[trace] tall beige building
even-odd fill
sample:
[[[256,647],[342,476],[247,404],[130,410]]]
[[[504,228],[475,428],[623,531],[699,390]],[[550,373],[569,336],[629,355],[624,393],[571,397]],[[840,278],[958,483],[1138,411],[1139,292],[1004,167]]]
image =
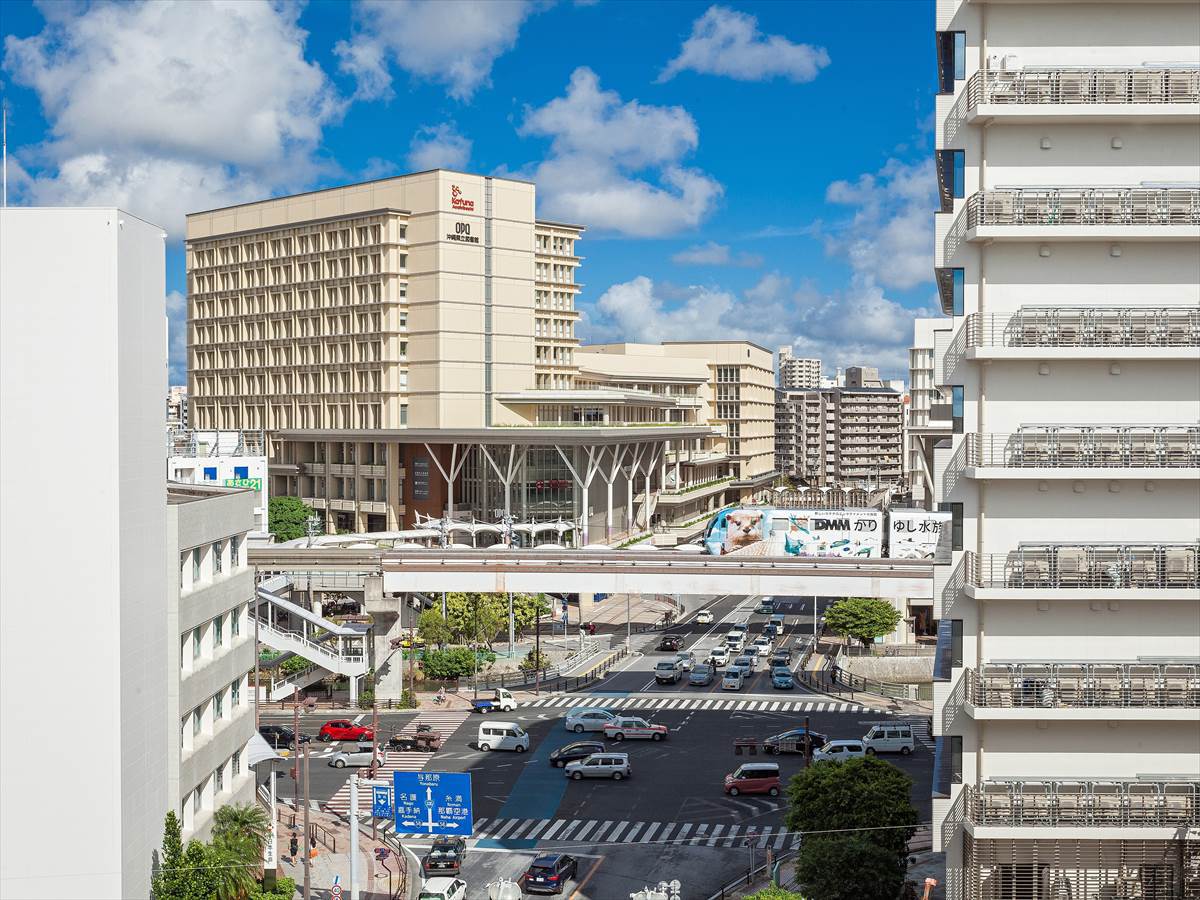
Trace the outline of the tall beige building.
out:
[[[776,456],[782,473],[812,486],[895,483],[903,477],[903,400],[900,394],[886,387],[836,387],[802,391],[778,391],[775,414]]]
[[[728,432],[733,446],[728,475],[754,484],[772,469],[769,405],[749,386],[743,407],[706,407],[695,395],[699,385],[725,380],[711,393],[724,399],[744,374],[761,394],[770,396],[771,354],[747,345],[682,345],[677,355],[706,361],[690,396],[638,389],[598,371],[581,378],[577,356],[577,248],[582,226],[536,220],[533,183],[436,170],[192,214],[187,221],[189,384],[193,427],[200,429],[262,429],[267,433],[272,496],[299,496],[315,508],[329,530],[395,530],[415,521],[416,513],[492,519],[502,510],[522,518],[575,520],[584,541],[636,532],[662,519],[656,503],[676,458]]]

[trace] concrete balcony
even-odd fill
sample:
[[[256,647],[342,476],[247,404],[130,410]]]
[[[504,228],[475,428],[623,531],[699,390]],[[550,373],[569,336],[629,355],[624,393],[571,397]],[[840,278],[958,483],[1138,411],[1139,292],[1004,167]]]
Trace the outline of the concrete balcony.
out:
[[[995,662],[963,671],[964,709],[975,720],[1124,721],[1185,721],[1200,724],[1200,660],[1156,661],[1148,660],[1102,662]]]
[[[1200,543],[1089,544],[1085,543],[1023,543],[1007,553],[967,554],[964,562],[965,592],[969,597],[992,600],[1021,599],[1026,600],[1080,598],[1096,602],[1147,599],[1199,601],[1200,597],[1200,577],[1197,566]]]
[[[386,466],[382,465],[369,465],[365,464],[359,466],[359,474],[368,477],[384,477],[386,474]]]
[[[980,70],[969,79],[966,90],[968,123],[984,125],[993,122],[1031,123],[1040,122],[1101,122],[1134,120],[1142,123],[1163,122],[1200,122],[1200,68],[1179,67],[1089,68],[1026,68],[1000,71]]]
[[[1170,839],[1183,830],[1200,826],[1200,780],[1164,780],[1067,781],[990,779],[964,787],[964,825],[976,838],[1057,839],[1061,840],[1135,836],[1144,839]]]
[[[991,240],[1006,241],[1098,241],[1109,240],[1194,241],[1200,239],[1200,188],[1140,186],[1116,187],[1057,187],[1047,186],[983,191],[971,196],[946,237],[945,255],[947,259],[953,256],[959,243]]]
[[[993,480],[1016,479],[1145,478],[1152,475],[1156,480],[1194,480],[1200,476],[1200,426],[1176,425],[1141,425],[1121,427],[1080,425],[1026,426],[1014,434],[966,434],[964,477]]]
[[[957,357],[970,360],[999,359],[1067,360],[1072,359],[1169,359],[1196,362],[1200,345],[1200,308],[1182,306],[1024,306],[1012,313],[973,313],[967,316],[964,324],[947,350],[947,366]]]

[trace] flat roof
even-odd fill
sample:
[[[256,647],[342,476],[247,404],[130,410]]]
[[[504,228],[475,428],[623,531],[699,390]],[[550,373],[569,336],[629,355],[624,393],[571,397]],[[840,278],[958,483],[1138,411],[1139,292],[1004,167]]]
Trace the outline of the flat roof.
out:
[[[461,443],[585,446],[601,443],[618,443],[708,436],[715,432],[713,425],[692,425],[602,426],[526,426],[448,429],[297,429],[277,431],[278,437],[291,440],[318,439],[328,440],[442,444]]]
[[[748,345],[768,353],[774,353],[767,348],[752,341],[746,340],[679,340],[675,341],[662,341],[662,345],[716,345],[720,344],[739,345]]]
[[[175,505],[193,502],[200,500],[213,498],[218,496],[249,492],[248,488],[227,487],[209,484],[197,484],[178,482],[167,482],[167,490],[166,497],[168,505]]]
[[[339,185],[291,194],[284,194],[247,202],[197,211],[186,214],[185,218],[222,211],[247,207],[266,202],[294,197],[300,197],[391,181],[439,172],[447,172],[481,178],[487,178],[534,185],[534,181],[504,177],[492,176],[441,167],[436,168]]]

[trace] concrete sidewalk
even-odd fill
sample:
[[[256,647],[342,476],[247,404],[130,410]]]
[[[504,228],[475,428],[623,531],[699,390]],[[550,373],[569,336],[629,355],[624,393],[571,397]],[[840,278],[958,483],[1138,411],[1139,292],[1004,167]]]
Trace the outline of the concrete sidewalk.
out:
[[[321,826],[331,837],[336,849],[330,849],[319,841],[316,850],[316,856],[310,859],[310,875],[313,897],[322,900],[332,900],[335,882],[341,887],[344,900],[350,898],[349,824],[334,814],[310,810],[310,823]],[[388,900],[388,872],[375,858],[375,848],[386,847],[392,852],[385,864],[393,873],[392,882],[393,896],[408,898],[403,880],[397,876],[398,866],[393,847],[380,840],[373,840],[360,829],[359,838],[359,880],[360,900]],[[303,858],[292,860],[288,854],[290,837],[294,831],[284,822],[280,822],[279,834],[280,874],[296,881],[296,897],[303,897],[304,869]],[[301,853],[304,853],[302,814],[298,814],[295,832],[301,839]],[[295,812],[290,805],[281,803],[278,808],[286,817]],[[369,804],[369,793],[365,790],[359,802]],[[406,865],[413,866],[410,858]]]

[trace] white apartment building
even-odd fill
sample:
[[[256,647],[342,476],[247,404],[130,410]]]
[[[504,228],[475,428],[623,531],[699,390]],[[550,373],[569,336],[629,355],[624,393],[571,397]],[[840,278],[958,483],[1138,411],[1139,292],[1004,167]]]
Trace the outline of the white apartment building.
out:
[[[169,387],[166,402],[166,420],[168,429],[175,428],[187,428],[189,423],[189,412],[186,386],[175,385]]]
[[[169,428],[167,434],[167,481],[188,484],[203,484],[252,490],[257,496],[254,511],[253,538],[265,538],[268,534],[269,473],[267,460],[265,434],[261,431],[213,430],[203,431],[184,428]]]
[[[182,823],[184,837],[208,838],[215,809],[230,803],[249,803],[254,801],[254,777],[247,760],[247,744],[255,733],[252,678],[256,652],[251,607],[255,589],[255,570],[248,564],[247,539],[255,527],[257,499],[254,491],[208,485],[168,484],[167,491],[167,646],[170,670],[179,674],[169,682],[165,716],[174,740],[167,755],[167,789]]]
[[[922,318],[914,320],[914,340],[909,352],[909,398],[905,434],[905,479],[915,506],[931,510],[934,496],[933,481],[933,448],[941,441],[949,439],[952,429],[950,398],[944,393],[938,383],[939,357],[947,349],[952,331],[950,319]]]
[[[1200,4],[1193,2],[1007,2],[940,0],[936,4],[939,81],[935,127],[941,208],[936,217],[935,264],[950,340],[933,339],[935,385],[950,396],[950,440],[932,450],[933,501],[954,511],[954,563],[937,574],[933,610],[940,623],[933,726],[938,743],[933,809],[935,847],[945,850],[949,900],[1025,900],[1127,898],[1170,900],[1200,897],[1200,336]]]
[[[168,794],[168,748],[177,742],[165,714],[171,682],[167,633],[167,517],[162,466],[163,398],[166,392],[164,237],[163,230],[118,209],[7,208],[0,211],[0,467],[0,542],[5,558],[0,570],[0,803],[1,897],[114,898],[148,897],[154,852],[160,846],[164,814],[178,802]],[[76,393],[86,383],[88,396],[67,416],[49,415],[45,398]],[[79,839],[55,840],[72,817],[55,798],[68,798],[71,811],[86,810]],[[50,723],[42,739],[30,744],[29,723]],[[64,519],[66,509],[80,513],[72,523]]]
[[[792,355],[791,347],[780,347],[777,352],[778,360],[778,387],[785,390],[807,389],[820,387],[822,379],[822,365],[820,359],[796,357]]]

